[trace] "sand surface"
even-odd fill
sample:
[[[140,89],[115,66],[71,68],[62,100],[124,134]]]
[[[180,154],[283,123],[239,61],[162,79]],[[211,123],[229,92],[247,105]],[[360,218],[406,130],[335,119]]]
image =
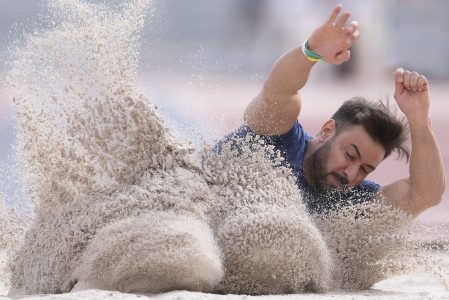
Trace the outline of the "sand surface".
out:
[[[182,291],[176,291],[154,295],[142,294],[131,294],[93,289],[70,293],[54,295],[38,295],[27,297],[25,299],[71,299],[75,300],[88,299],[121,299],[125,300],[142,299],[164,299],[168,300],[195,299],[203,300],[224,299],[270,299],[274,300],[279,299],[337,299],[391,299],[395,300],[404,299],[449,299],[449,294],[444,287],[424,274],[411,274],[398,276],[385,280],[375,285],[372,289],[356,292],[335,292],[323,294],[302,294],[267,296],[226,295],[220,295],[205,293]],[[7,299],[8,290],[4,281],[0,279],[0,298]],[[4,262],[4,253],[1,257],[1,262]]]
[[[393,277],[378,283],[372,288],[368,290],[356,292],[334,292],[322,294],[305,294],[253,296],[241,295],[219,295],[215,294],[183,291],[174,291],[155,295],[122,293],[114,291],[107,291],[95,289],[91,289],[82,291],[55,295],[38,295],[27,297],[25,299],[71,299],[75,300],[88,299],[94,300],[107,299],[127,300],[140,299],[160,299],[171,300],[194,299],[203,300],[226,299],[236,300],[245,299],[268,299],[273,300],[280,299],[314,299],[318,300],[323,299],[390,299],[394,300],[407,299],[449,299],[449,294],[444,287],[425,274],[408,274]],[[0,299],[8,299],[7,295],[8,291],[4,278],[0,282]],[[3,263],[5,259],[5,254],[0,251],[0,263]]]

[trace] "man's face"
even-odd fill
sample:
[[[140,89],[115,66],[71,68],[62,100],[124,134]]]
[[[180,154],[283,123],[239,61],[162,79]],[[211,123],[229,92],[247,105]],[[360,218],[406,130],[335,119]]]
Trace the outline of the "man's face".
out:
[[[322,190],[341,190],[355,186],[359,183],[380,164],[384,157],[385,151],[382,146],[374,141],[366,132],[362,126],[352,126],[336,135],[331,136],[316,149],[306,163],[309,167],[309,176],[315,188]]]

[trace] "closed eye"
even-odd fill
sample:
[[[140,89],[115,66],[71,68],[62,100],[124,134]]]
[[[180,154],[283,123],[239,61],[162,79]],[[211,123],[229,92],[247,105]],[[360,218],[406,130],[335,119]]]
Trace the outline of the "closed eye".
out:
[[[355,157],[346,152],[346,155],[349,160],[351,160],[351,161],[355,159]]]
[[[371,173],[370,172],[363,168],[361,168],[362,172],[367,175],[367,174]]]

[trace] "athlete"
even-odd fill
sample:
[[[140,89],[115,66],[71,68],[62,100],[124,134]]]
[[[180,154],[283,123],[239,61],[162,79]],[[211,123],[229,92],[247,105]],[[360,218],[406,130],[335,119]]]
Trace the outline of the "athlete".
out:
[[[357,20],[348,23],[350,12],[341,13],[342,5],[337,5],[326,23],[314,31],[303,45],[287,52],[275,62],[260,92],[248,105],[244,114],[244,124],[226,138],[254,134],[261,136],[283,153],[287,164],[292,170],[298,186],[303,193],[310,212],[317,212],[357,202],[380,200],[414,216],[439,203],[445,188],[445,181],[442,158],[435,138],[430,125],[429,114],[429,83],[424,75],[399,68],[393,74],[395,85],[394,97],[399,108],[405,114],[406,120],[402,121],[395,116],[385,104],[368,101],[358,96],[345,102],[329,120],[325,121],[317,135],[312,136],[305,132],[300,123],[301,98],[298,92],[305,84],[313,67],[320,60],[337,65],[347,62],[350,58],[350,49],[360,36]],[[384,186],[365,180],[392,151],[409,160],[409,176]],[[411,152],[405,145],[409,128],[411,143]]]

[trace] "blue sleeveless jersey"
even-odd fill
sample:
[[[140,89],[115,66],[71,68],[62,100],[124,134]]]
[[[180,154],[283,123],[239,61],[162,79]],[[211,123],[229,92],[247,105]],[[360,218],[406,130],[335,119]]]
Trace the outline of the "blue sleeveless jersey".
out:
[[[296,121],[291,129],[285,134],[274,136],[258,136],[264,139],[267,143],[273,145],[275,150],[279,150],[285,159],[285,165],[291,168],[292,172],[296,179],[296,183],[311,214],[324,212],[330,209],[337,209],[352,204],[359,203],[370,200],[376,192],[380,190],[381,186],[371,181],[365,180],[360,183],[348,191],[334,191],[324,194],[313,188],[305,179],[303,169],[305,153],[312,136],[305,132],[300,123]],[[245,138],[248,134],[255,136],[255,133],[246,125],[242,125],[235,131],[227,135],[216,145],[214,149],[219,152],[223,143],[234,138]]]

